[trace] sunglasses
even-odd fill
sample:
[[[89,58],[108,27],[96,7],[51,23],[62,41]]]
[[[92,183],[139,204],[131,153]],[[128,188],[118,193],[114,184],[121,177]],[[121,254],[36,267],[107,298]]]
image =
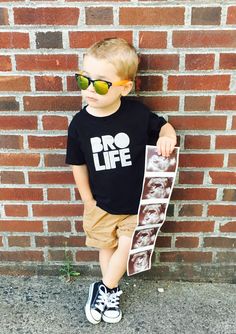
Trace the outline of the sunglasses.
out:
[[[100,95],[104,95],[108,93],[109,88],[112,86],[121,86],[126,84],[131,80],[123,80],[116,82],[113,83],[105,80],[93,80],[90,78],[86,76],[81,73],[76,73],[75,76],[78,87],[82,90],[86,90],[90,85],[92,82],[95,92]]]

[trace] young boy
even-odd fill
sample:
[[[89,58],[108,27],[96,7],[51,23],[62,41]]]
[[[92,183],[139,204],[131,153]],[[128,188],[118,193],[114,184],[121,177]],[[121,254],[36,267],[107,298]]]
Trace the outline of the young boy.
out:
[[[122,292],[118,284],[125,272],[133,232],[135,228],[144,173],[145,145],[157,145],[158,155],[169,156],[176,144],[176,135],[173,127],[162,118],[157,116],[141,103],[134,100],[130,100],[125,98],[132,89],[138,65],[138,57],[135,49],[124,40],[117,38],[110,38],[96,43],[89,48],[84,58],[82,72],[76,73],[76,79],[83,98],[87,104],[80,112],[75,115],[69,126],[68,137],[66,163],[72,165],[73,174],[81,196],[84,206],[83,226],[86,236],[86,246],[99,248],[99,261],[103,279],[90,285],[88,300],[85,309],[86,317],[91,323],[96,324],[102,320],[111,323],[118,323],[121,319],[122,313],[119,307],[119,297]]]

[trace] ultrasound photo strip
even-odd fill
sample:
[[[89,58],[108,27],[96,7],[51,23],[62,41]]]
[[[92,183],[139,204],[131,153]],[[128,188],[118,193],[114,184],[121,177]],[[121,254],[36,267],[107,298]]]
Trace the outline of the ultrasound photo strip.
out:
[[[146,146],[145,165],[145,170],[142,191],[137,218],[137,224],[133,234],[127,265],[127,275],[129,276],[151,269],[151,260],[154,250],[157,236],[165,220],[168,207],[176,176],[179,158],[179,147],[176,147],[172,153],[168,158],[158,155],[156,146],[150,146]]]

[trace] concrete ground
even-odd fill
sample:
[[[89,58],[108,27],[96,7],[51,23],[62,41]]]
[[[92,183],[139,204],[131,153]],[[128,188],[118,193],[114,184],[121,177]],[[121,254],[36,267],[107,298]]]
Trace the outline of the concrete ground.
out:
[[[123,312],[123,318],[119,324],[110,324],[102,322],[97,325],[93,325],[88,322],[84,313],[84,306],[86,302],[89,284],[96,280],[89,277],[80,277],[72,283],[67,283],[63,278],[42,276],[34,277],[22,277],[0,276],[0,334],[100,334],[149,334],[206,334],[236,334],[236,285],[226,284],[185,283],[161,281],[154,281],[131,278],[125,278],[122,282],[121,287],[124,293],[121,297],[121,305]],[[159,292],[157,288],[164,288],[164,292]]]

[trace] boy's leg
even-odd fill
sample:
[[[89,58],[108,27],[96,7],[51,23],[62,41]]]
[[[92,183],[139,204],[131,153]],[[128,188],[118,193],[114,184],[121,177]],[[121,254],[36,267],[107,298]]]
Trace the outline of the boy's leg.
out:
[[[111,258],[116,249],[116,247],[114,248],[108,248],[100,249],[99,252],[99,261],[102,274],[104,277],[106,272]]]
[[[118,247],[115,251],[111,257],[106,271],[103,277],[103,282],[110,290],[110,294],[108,302],[103,314],[102,318],[105,322],[112,323],[116,323],[120,321],[122,317],[122,312],[119,306],[119,299],[122,292],[119,287],[119,282],[126,270],[127,261],[131,242],[131,238],[123,235],[119,237]]]
[[[114,252],[110,258],[107,268],[103,276],[103,282],[107,287],[111,289],[118,286],[120,280],[123,276],[126,271],[128,255],[130,250],[131,238],[126,236],[120,236],[117,249]]]

